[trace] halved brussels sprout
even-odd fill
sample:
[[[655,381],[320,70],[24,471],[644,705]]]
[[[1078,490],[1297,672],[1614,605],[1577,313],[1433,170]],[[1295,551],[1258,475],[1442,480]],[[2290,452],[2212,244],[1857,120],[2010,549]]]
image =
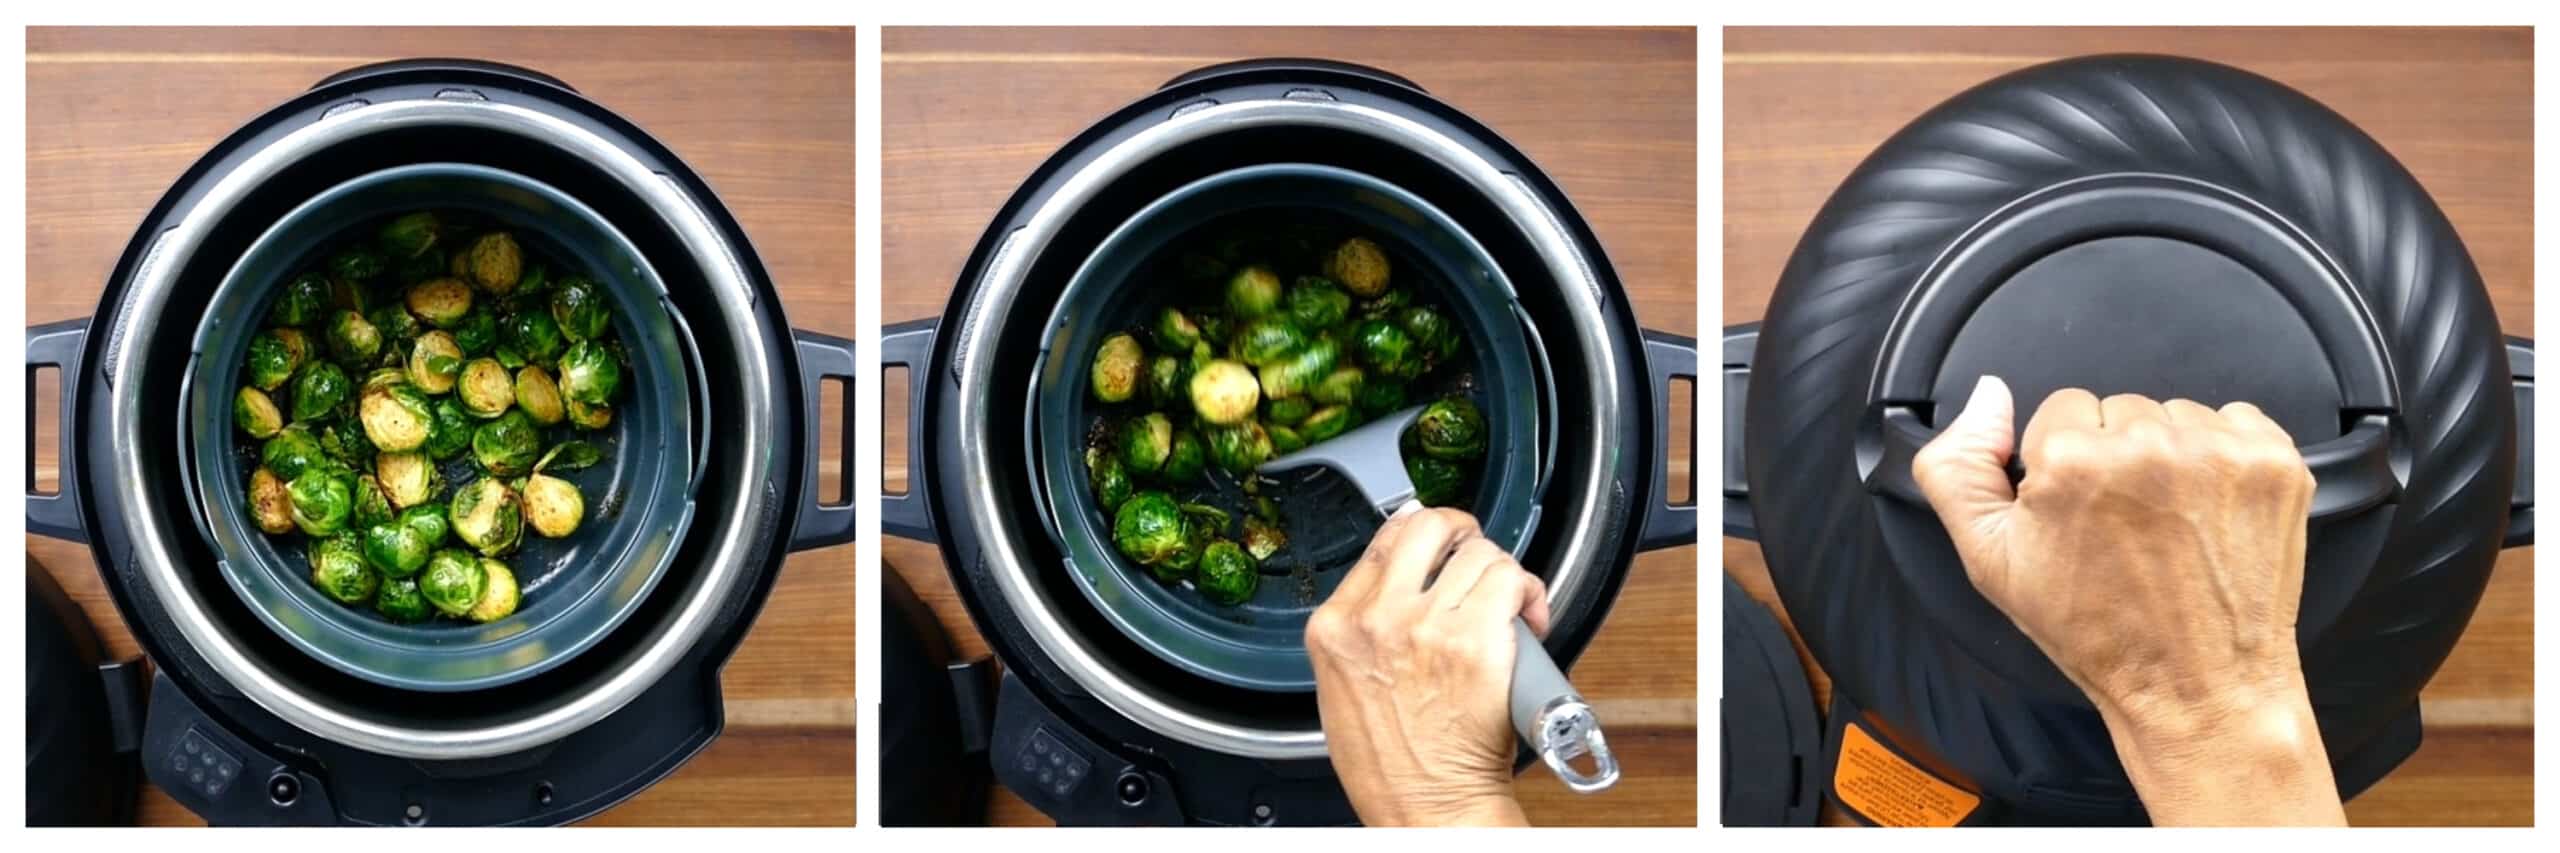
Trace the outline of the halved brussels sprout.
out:
[[[1183,517],[1183,546],[1163,562],[1152,566],[1153,574],[1167,582],[1177,582],[1191,575],[1197,565],[1203,548],[1224,533],[1230,519],[1225,512],[1213,506],[1198,504],[1186,504],[1181,506]]]
[[[378,451],[357,420],[344,418],[329,421],[325,427],[317,432],[323,450],[334,459],[350,468],[370,466]]]
[[[432,211],[419,211],[398,216],[386,223],[378,233],[378,243],[394,257],[417,257],[435,246],[442,232],[442,225]]]
[[[453,459],[468,450],[479,423],[464,410],[459,401],[452,397],[437,398],[433,406],[433,419],[426,442],[419,448],[435,460],[442,461]]]
[[[537,311],[523,311],[508,316],[500,323],[500,342],[531,363],[549,363],[564,351],[566,343],[555,320],[548,313]]]
[[[1382,375],[1394,378],[1410,378],[1420,373],[1412,339],[1402,328],[1383,320],[1371,320],[1363,322],[1354,333],[1354,346],[1361,363],[1378,371]]]
[[[435,278],[412,286],[407,292],[405,301],[409,311],[434,327],[450,329],[461,323],[470,312],[474,300],[470,286],[454,278]]]
[[[254,438],[265,439],[275,436],[284,426],[283,414],[266,394],[255,387],[244,386],[236,393],[233,411],[235,425]]]
[[[490,351],[495,346],[497,333],[495,316],[484,310],[474,310],[465,314],[451,329],[456,345],[468,356],[479,356]]]
[[[575,533],[583,520],[584,508],[583,496],[577,486],[567,480],[542,473],[534,473],[526,478],[522,486],[522,494],[526,519],[536,533],[547,538],[565,538]]]
[[[1481,413],[1471,401],[1463,397],[1448,397],[1433,402],[1422,411],[1411,428],[1422,451],[1434,458],[1456,461],[1480,458],[1485,454],[1487,440],[1485,424]]]
[[[298,327],[307,326],[322,320],[331,302],[328,279],[320,273],[310,272],[297,277],[289,282],[270,311],[270,320],[277,325]]]
[[[565,405],[568,421],[578,427],[590,430],[601,430],[610,426],[613,415],[612,407],[601,404],[587,404],[573,399],[567,401]]]
[[[1119,403],[1130,399],[1135,394],[1145,357],[1134,337],[1125,333],[1116,333],[1105,338],[1098,348],[1090,372],[1092,392],[1096,400],[1105,403]]]
[[[297,478],[307,470],[326,466],[327,457],[317,438],[307,427],[298,424],[285,427],[263,445],[261,455],[262,465],[287,481]]]
[[[494,476],[479,479],[459,487],[450,502],[447,515],[453,534],[485,555],[497,556],[511,552],[520,542],[522,531],[521,505],[517,494]]]
[[[431,500],[436,489],[438,476],[435,465],[425,453],[416,451],[382,453],[375,460],[375,476],[391,506],[402,509],[418,506]]]
[[[417,580],[422,596],[437,610],[449,616],[464,617],[478,602],[486,588],[486,578],[478,558],[458,549],[445,549],[434,552]]]
[[[1137,493],[1122,504],[1116,512],[1114,520],[1114,543],[1122,553],[1142,565],[1157,566],[1175,558],[1184,546],[1185,518],[1178,505],[1164,492],[1150,490]]]
[[[366,530],[364,537],[364,552],[366,560],[386,577],[397,579],[411,579],[427,562],[433,548],[416,529],[403,525],[393,523],[374,525]]]
[[[296,529],[292,514],[289,491],[284,478],[264,465],[253,470],[247,492],[255,526],[264,533],[275,535],[289,533]]]
[[[1151,330],[1153,339],[1161,351],[1173,353],[1186,353],[1203,339],[1201,327],[1181,310],[1171,306],[1164,306],[1161,310],[1155,323]]]
[[[1332,328],[1346,318],[1351,306],[1351,297],[1331,280],[1318,276],[1300,276],[1287,293],[1284,311],[1287,318],[1301,329],[1313,331]]]
[[[1284,456],[1304,448],[1308,442],[1294,427],[1277,424],[1271,424],[1264,427],[1271,444],[1271,456]]]
[[[1365,373],[1356,366],[1338,364],[1335,368],[1316,384],[1309,393],[1316,403],[1327,405],[1353,405],[1361,395],[1364,385]]]
[[[1315,410],[1315,404],[1310,398],[1302,396],[1283,399],[1265,399],[1262,410],[1263,416],[1264,423],[1293,424],[1303,420]]]
[[[1300,435],[1310,444],[1319,443],[1338,436],[1352,425],[1353,414],[1349,406],[1331,405],[1318,410],[1297,425]]]
[[[582,278],[572,277],[562,280],[550,299],[550,312],[562,334],[571,341],[591,340],[603,336],[609,324],[610,317],[604,297],[594,284]]]
[[[1234,353],[1242,362],[1259,367],[1284,360],[1308,346],[1307,335],[1284,318],[1273,316],[1251,321],[1238,332],[1234,345]]]
[[[331,350],[339,359],[360,364],[371,363],[380,353],[383,341],[380,330],[357,311],[341,309],[334,314],[326,334]]]
[[[374,606],[377,612],[391,622],[402,624],[416,623],[429,618],[430,608],[415,578],[390,578],[382,581],[378,590]]]
[[[410,381],[426,394],[441,395],[453,390],[466,359],[449,331],[435,330],[419,335],[412,346],[407,365],[407,374]]]
[[[1379,245],[1365,238],[1353,237],[1340,244],[1327,258],[1325,264],[1325,274],[1341,284],[1353,294],[1365,299],[1375,297],[1387,290],[1390,276],[1389,260]]]
[[[1462,343],[1462,335],[1454,322],[1446,315],[1426,306],[1412,306],[1404,309],[1396,315],[1396,323],[1411,338],[1415,351],[1423,356],[1426,364],[1435,365],[1456,355]]]
[[[287,486],[292,518],[297,528],[306,534],[315,537],[331,536],[342,531],[352,511],[353,497],[348,477],[322,467],[313,467],[294,478]]]
[[[1131,496],[1134,490],[1132,482],[1121,462],[1119,454],[1096,446],[1087,450],[1085,460],[1091,485],[1098,501],[1106,512],[1115,510]]]
[[[430,549],[442,547],[450,528],[446,515],[446,508],[436,503],[410,507],[400,512],[395,522],[416,531]]]
[[[352,384],[346,375],[337,365],[324,361],[313,361],[304,365],[296,374],[291,395],[292,417],[296,422],[310,421],[329,416],[349,398]]]
[[[1226,290],[1226,303],[1231,313],[1238,318],[1259,318],[1274,311],[1283,296],[1280,278],[1268,267],[1253,265],[1238,270],[1229,278]]]
[[[1209,460],[1219,468],[1235,475],[1242,476],[1272,457],[1274,449],[1272,437],[1261,424],[1248,419],[1237,425],[1208,429],[1205,437]]]
[[[353,507],[347,522],[347,530],[360,531],[392,520],[394,510],[378,479],[373,474],[357,474],[352,481]]]
[[[484,624],[505,618],[516,612],[519,602],[519,590],[515,576],[507,565],[497,560],[485,557],[480,559],[479,564],[484,581],[484,588],[479,599],[465,614],[471,621]]]
[[[1171,447],[1159,474],[1164,482],[1179,484],[1197,482],[1206,466],[1206,452],[1205,445],[1195,432],[1187,428],[1174,431]]]
[[[378,451],[399,452],[418,449],[425,444],[433,428],[433,414],[426,396],[403,379],[371,385],[359,399],[358,412],[366,434]]]
[[[1273,520],[1261,517],[1248,517],[1244,523],[1243,545],[1247,553],[1257,561],[1266,560],[1287,546],[1288,540],[1284,530]]]
[[[1408,475],[1416,486],[1415,500],[1427,506],[1438,507],[1455,505],[1459,500],[1466,476],[1464,469],[1451,462],[1425,455],[1406,456],[1405,463]]]
[[[509,233],[498,231],[481,235],[471,243],[464,253],[466,260],[465,269],[474,283],[491,294],[503,297],[513,292],[521,277],[522,269],[521,249]]]
[[[536,423],[545,426],[558,425],[566,416],[564,400],[549,373],[538,365],[526,365],[515,374],[514,390],[515,404]]]
[[[519,411],[510,411],[479,426],[472,439],[472,447],[475,458],[488,471],[499,476],[512,477],[523,475],[531,470],[540,453],[541,431],[528,416]]]
[[[494,418],[508,411],[515,404],[514,380],[504,367],[493,358],[470,359],[464,366],[456,384],[457,396],[466,412],[481,418]]]
[[[249,342],[246,363],[246,377],[250,385],[263,391],[272,392],[283,388],[303,362],[306,349],[295,344],[305,340],[299,331],[286,329],[271,329],[260,333]],[[288,331],[292,342],[288,343]]]
[[[1287,358],[1264,365],[1259,376],[1262,396],[1281,399],[1298,396],[1311,390],[1333,371],[1338,353],[1337,345],[1328,339],[1318,339]]]
[[[381,334],[386,347],[397,348],[415,339],[423,330],[423,325],[399,301],[376,306],[366,316]]]
[[[1259,403],[1261,391],[1259,382],[1252,370],[1241,363],[1221,359],[1209,361],[1194,372],[1189,382],[1189,395],[1193,410],[1207,423],[1219,425],[1233,425],[1250,419]]]
[[[373,598],[381,579],[367,566],[356,538],[350,535],[331,535],[315,539],[306,551],[313,584],[329,598],[348,605],[361,604]]]
[[[331,272],[338,279],[351,282],[366,282],[378,277],[388,270],[388,258],[380,252],[365,246],[349,246],[332,257],[329,264]]]
[[[593,405],[607,404],[616,395],[621,377],[618,361],[610,349],[594,340],[582,340],[570,346],[562,356],[557,384],[562,395],[566,399]]]
[[[1251,556],[1235,542],[1217,538],[1202,549],[1195,586],[1210,601],[1223,605],[1232,606],[1251,599],[1258,591],[1260,575]]]
[[[1189,372],[1184,360],[1170,355],[1158,355],[1149,360],[1145,376],[1146,398],[1152,404],[1177,410],[1187,405],[1188,401],[1187,387]]]
[[[1153,476],[1162,470],[1171,450],[1174,434],[1170,419],[1161,413],[1151,413],[1127,422],[1120,433],[1120,446],[1123,465],[1132,474],[1140,476]]]

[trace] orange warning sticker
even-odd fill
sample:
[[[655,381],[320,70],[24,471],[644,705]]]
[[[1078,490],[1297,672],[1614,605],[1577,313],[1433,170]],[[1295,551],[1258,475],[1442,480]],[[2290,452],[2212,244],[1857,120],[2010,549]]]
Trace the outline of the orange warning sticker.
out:
[[[1833,785],[1838,800],[1876,825],[1892,827],[1945,827],[1958,825],[1980,805],[1980,796],[1936,777],[1885,746],[1858,724],[1845,725]]]

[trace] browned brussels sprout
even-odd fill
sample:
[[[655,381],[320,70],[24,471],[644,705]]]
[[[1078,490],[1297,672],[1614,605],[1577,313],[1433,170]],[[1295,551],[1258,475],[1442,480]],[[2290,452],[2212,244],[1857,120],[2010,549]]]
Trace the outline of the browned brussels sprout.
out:
[[[241,430],[258,439],[272,438],[285,426],[283,414],[266,394],[254,387],[243,386],[236,394],[233,409],[235,423]]]
[[[1131,399],[1137,390],[1145,356],[1134,337],[1125,333],[1116,333],[1105,338],[1096,352],[1090,375],[1093,397],[1101,403],[1119,403]]]
[[[262,532],[273,535],[289,533],[296,529],[292,515],[290,495],[285,480],[269,468],[262,466],[253,471],[248,488],[248,495],[254,523]]]
[[[519,605],[519,590],[515,576],[507,565],[495,559],[484,557],[478,561],[484,581],[484,588],[479,599],[464,615],[473,622],[486,623],[497,621],[513,614]]]
[[[1249,420],[1259,404],[1261,392],[1259,382],[1251,369],[1238,362],[1223,360],[1211,360],[1194,372],[1189,382],[1189,396],[1193,410],[1206,422],[1217,425],[1232,425]]]
[[[410,312],[430,325],[443,329],[452,329],[461,323],[470,313],[474,299],[470,286],[455,278],[436,278],[417,284],[408,290],[405,302]]]
[[[1327,276],[1340,283],[1354,295],[1364,299],[1376,297],[1388,289],[1390,274],[1389,260],[1379,245],[1365,238],[1353,237],[1341,244],[1326,258],[1325,269]]]
[[[492,295],[505,297],[514,291],[522,275],[522,250],[508,232],[498,231],[480,235],[464,252],[464,270],[475,285]]]

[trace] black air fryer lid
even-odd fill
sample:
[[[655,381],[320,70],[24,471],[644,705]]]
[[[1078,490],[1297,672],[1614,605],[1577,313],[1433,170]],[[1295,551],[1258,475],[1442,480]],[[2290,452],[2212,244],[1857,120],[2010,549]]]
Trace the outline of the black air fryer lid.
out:
[[[1812,692],[1792,643],[1773,613],[1755,601],[1728,575],[1722,582],[1723,634],[1722,656],[1720,824],[1727,826],[1812,826],[1816,820],[1820,799],[1816,766],[1821,753],[1822,731]]]
[[[2034,66],[1957,95],[1889,139],[1836,190],[1792,255],[1750,355],[1726,370],[1748,372],[1744,454],[1750,512],[1727,515],[1757,527],[1777,589],[1845,706],[1869,713],[1962,790],[1979,790],[2004,820],[2133,823],[2144,819],[2095,710],[2005,617],[1975,592],[1909,473],[1911,457],[1960,407],[1981,375],[1999,375],[2015,391],[2021,429],[2036,404],[2058,387],[2259,406],[2294,436],[2318,480],[2299,632],[2316,710],[2346,793],[2359,791],[2415,748],[2415,698],[2469,620],[2505,530],[2516,463],[2516,384],[2479,276],[2449,222],[2403,167],[2346,120],[2292,89],[2234,68],[2172,57],[2100,56]]]

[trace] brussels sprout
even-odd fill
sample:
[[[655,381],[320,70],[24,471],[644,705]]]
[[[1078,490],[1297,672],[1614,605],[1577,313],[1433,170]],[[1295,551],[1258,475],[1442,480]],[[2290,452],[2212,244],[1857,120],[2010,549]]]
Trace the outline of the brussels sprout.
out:
[[[1155,576],[1168,582],[1177,582],[1189,575],[1197,565],[1201,552],[1208,544],[1221,536],[1229,523],[1229,517],[1224,511],[1212,506],[1185,503],[1181,508],[1183,515],[1183,546],[1162,563],[1153,567]]]
[[[1164,492],[1150,490],[1137,493],[1123,503],[1114,515],[1114,543],[1123,554],[1143,565],[1158,566],[1176,557],[1184,545],[1185,518],[1177,504]]]
[[[418,211],[396,217],[384,225],[378,233],[378,243],[394,257],[417,257],[435,246],[443,229],[435,214],[429,211]]]
[[[1379,245],[1365,238],[1355,237],[1343,242],[1326,258],[1324,270],[1327,275],[1361,298],[1375,297],[1386,291],[1389,283],[1390,269],[1389,260]]]
[[[395,522],[416,532],[430,549],[442,547],[450,528],[447,520],[445,507],[437,504],[424,504],[401,511],[395,518]]]
[[[495,344],[497,331],[495,318],[487,311],[475,310],[464,315],[451,329],[456,345],[468,356],[478,356],[491,350]]]
[[[595,285],[581,278],[572,277],[563,280],[553,293],[550,302],[550,311],[561,333],[570,341],[582,341],[600,338],[605,334],[610,318],[605,299]]]
[[[1193,410],[1206,422],[1219,425],[1232,425],[1250,419],[1260,399],[1259,383],[1251,369],[1238,362],[1223,360],[1212,360],[1195,371],[1189,382],[1189,396]]]
[[[1246,552],[1258,561],[1266,560],[1287,546],[1288,540],[1284,530],[1273,520],[1260,517],[1246,518],[1243,527],[1243,542]]]
[[[500,365],[511,372],[527,366],[531,363],[511,345],[505,343],[501,343],[490,351],[490,357],[497,361]]]
[[[512,294],[516,305],[539,307],[541,303],[535,302],[534,298],[546,294],[552,282],[546,266],[536,263],[524,268],[522,275]],[[548,313],[543,310],[536,313]]]
[[[514,404],[514,382],[507,370],[494,359],[484,357],[471,360],[464,365],[456,386],[458,398],[467,412],[479,418],[493,418],[508,411]]]
[[[298,422],[315,420],[332,414],[348,397],[351,392],[350,380],[337,365],[323,361],[314,361],[304,365],[296,374],[291,395],[292,417]]]
[[[263,445],[261,455],[262,465],[288,481],[297,478],[308,469],[326,467],[326,457],[319,441],[307,427],[298,424],[285,427]]]
[[[1135,393],[1145,357],[1134,337],[1125,333],[1116,333],[1105,338],[1098,348],[1090,372],[1092,392],[1096,400],[1105,403],[1117,403],[1129,400]]]
[[[436,278],[411,286],[406,295],[405,302],[409,311],[432,326],[449,329],[461,323],[470,312],[473,300],[471,289],[467,284],[452,278]]]
[[[290,332],[291,341],[298,342],[304,340],[298,331],[286,329],[272,329],[259,334],[249,342],[246,362],[247,378],[250,385],[262,391],[272,392],[283,388],[303,362],[304,348],[289,343],[285,333]]]
[[[332,275],[341,280],[353,282],[366,282],[378,277],[388,270],[388,258],[380,252],[364,246],[351,246],[342,250],[331,258],[329,265]]]
[[[1277,308],[1282,296],[1282,286],[1279,277],[1268,267],[1253,265],[1238,270],[1228,280],[1226,291],[1226,306],[1235,317],[1247,319],[1258,318],[1271,313]]]
[[[412,257],[395,257],[392,262],[392,280],[402,285],[412,285],[433,279],[446,277],[447,255],[442,249],[430,249],[422,254]]]
[[[307,550],[312,582],[325,595],[343,604],[354,605],[366,602],[375,594],[380,579],[365,563],[361,547],[353,536],[325,536],[312,542]]]
[[[1360,362],[1379,371],[1385,376],[1408,378],[1408,362],[1413,356],[1415,348],[1411,336],[1401,328],[1382,319],[1363,322],[1354,333],[1354,345]]]
[[[433,405],[433,418],[426,442],[419,448],[431,458],[440,461],[450,460],[469,449],[472,438],[479,424],[477,420],[469,415],[454,397],[437,399]]]
[[[284,416],[269,396],[254,387],[244,386],[236,393],[233,410],[235,424],[244,432],[255,438],[264,439],[272,437],[284,427]]]
[[[1353,414],[1351,408],[1345,405],[1334,405],[1321,408],[1299,423],[1298,432],[1310,444],[1326,441],[1339,435],[1353,424]]]
[[[1422,451],[1432,457],[1445,460],[1468,460],[1482,457],[1486,449],[1486,428],[1482,415],[1474,404],[1464,397],[1448,397],[1431,403],[1417,417],[1411,428]]]
[[[1266,426],[1265,430],[1270,440],[1272,456],[1280,456],[1295,452],[1307,446],[1307,441],[1294,427],[1276,424]]]
[[[261,466],[254,470],[250,479],[247,493],[254,523],[262,532],[273,535],[289,533],[296,529],[291,510],[291,500],[285,479],[267,467]]]
[[[500,343],[521,355],[529,363],[550,363],[565,349],[566,344],[555,321],[546,313],[535,311],[525,311],[509,315],[500,324]]]
[[[377,593],[374,605],[377,612],[391,622],[405,624],[423,621],[430,616],[430,607],[414,578],[393,578],[382,581]]]
[[[1290,357],[1262,366],[1259,377],[1261,392],[1267,398],[1282,399],[1298,396],[1312,389],[1333,371],[1339,348],[1331,340],[1318,339]]]
[[[1235,355],[1245,363],[1259,367],[1284,360],[1308,346],[1307,338],[1299,329],[1281,317],[1266,317],[1250,323],[1238,332],[1235,342]]]
[[[375,461],[375,475],[387,499],[392,506],[402,509],[418,506],[432,499],[438,480],[436,467],[425,453],[416,451],[381,453]]]
[[[1426,362],[1434,365],[1456,355],[1462,343],[1462,335],[1453,321],[1446,315],[1425,306],[1412,306],[1404,309],[1396,315],[1396,323],[1410,338],[1415,351],[1423,356]]]
[[[1165,482],[1178,484],[1196,482],[1200,477],[1206,465],[1206,452],[1204,444],[1195,432],[1187,428],[1174,431],[1170,450],[1159,473],[1160,478]]]
[[[1351,306],[1351,298],[1329,279],[1317,276],[1300,276],[1287,293],[1284,315],[1301,329],[1316,330],[1331,328],[1342,321],[1347,315]]]
[[[353,506],[347,524],[347,529],[354,531],[365,530],[376,525],[389,522],[394,518],[392,505],[378,479],[373,474],[359,474],[352,479]]]
[[[1161,471],[1170,454],[1174,431],[1170,419],[1161,413],[1150,413],[1125,423],[1120,433],[1119,443],[1123,465],[1131,474],[1139,476],[1152,476]]]
[[[601,404],[588,404],[573,399],[567,401],[565,406],[569,422],[581,428],[591,430],[601,430],[609,427],[612,419],[612,407]]]
[[[1316,403],[1327,405],[1351,405],[1358,400],[1364,388],[1364,373],[1359,367],[1339,364],[1308,392]]]
[[[1223,471],[1242,476],[1272,457],[1274,448],[1272,437],[1261,424],[1248,419],[1234,426],[1208,429],[1205,436],[1209,460]]]
[[[366,530],[364,537],[364,556],[369,563],[387,577],[398,579],[412,578],[426,564],[433,548],[417,530],[404,525],[393,523],[374,525]]]
[[[270,311],[270,320],[277,325],[298,327],[310,325],[322,319],[330,303],[329,284],[326,277],[316,272],[303,274],[290,281]]]
[[[1175,353],[1187,352],[1203,339],[1201,327],[1179,309],[1171,306],[1162,308],[1152,329],[1152,337],[1160,350]]]
[[[491,294],[503,297],[514,291],[522,275],[522,250],[508,232],[498,231],[481,235],[464,251],[465,269],[473,283]]]
[[[1145,374],[1146,399],[1157,406],[1178,409],[1188,403],[1187,387],[1189,372],[1183,359],[1168,355],[1158,355],[1149,360]]]
[[[447,517],[454,535],[486,555],[501,555],[512,551],[521,540],[522,524],[520,498],[494,476],[478,479],[459,488],[449,503]]]
[[[436,610],[450,616],[462,617],[476,606],[486,587],[486,577],[478,558],[458,549],[443,549],[433,553],[417,580],[422,595]]]
[[[365,317],[379,331],[386,346],[397,348],[401,344],[414,340],[423,330],[423,326],[407,309],[404,304],[393,302],[374,307]]]
[[[1386,379],[1365,380],[1354,403],[1364,416],[1374,417],[1404,408],[1407,404],[1406,388],[1402,383]]]
[[[1263,405],[1263,421],[1267,423],[1293,424],[1303,420],[1315,410],[1315,403],[1310,399],[1304,396],[1282,399],[1266,399]]]
[[[465,360],[462,351],[450,333],[439,329],[419,335],[412,346],[407,365],[408,379],[422,391],[431,395],[445,394],[454,388]]]
[[[537,424],[548,426],[560,423],[566,415],[563,399],[550,374],[538,365],[526,365],[517,372],[514,384],[515,404]]]
[[[1356,315],[1363,320],[1376,319],[1393,320],[1396,314],[1412,302],[1409,290],[1391,288],[1384,293],[1361,302],[1356,309]]]
[[[433,431],[433,414],[426,396],[404,380],[386,382],[368,387],[359,401],[358,410],[366,435],[380,452],[399,452],[420,449]]]
[[[1415,485],[1415,500],[1427,506],[1439,507],[1457,504],[1466,476],[1465,471],[1455,463],[1425,455],[1407,456],[1405,463],[1408,475]]]
[[[567,480],[537,472],[527,478],[521,486],[526,519],[536,534],[549,538],[564,538],[576,532],[583,518],[584,510],[583,496],[578,488]]]
[[[1116,452],[1097,447],[1086,450],[1085,461],[1090,482],[1096,498],[1106,512],[1115,510],[1131,496],[1134,487]]]
[[[616,394],[621,377],[619,364],[610,349],[592,340],[582,340],[570,346],[562,357],[557,382],[563,398],[592,405],[608,403]]]
[[[1260,576],[1253,558],[1235,542],[1218,538],[1202,548],[1195,585],[1204,597],[1218,604],[1232,606],[1251,599],[1258,590]]]
[[[316,467],[305,471],[286,485],[293,522],[303,533],[316,537],[330,536],[343,530],[352,511],[353,497],[348,478],[334,471]]]
[[[407,383],[408,376],[405,370],[395,367],[385,367],[368,372],[358,389],[360,398],[362,393]]]
[[[335,313],[328,328],[327,338],[331,351],[340,359],[361,364],[373,361],[381,350],[383,340],[380,330],[356,311],[342,309]]]
[[[477,461],[492,474],[508,477],[520,476],[531,470],[540,452],[541,430],[521,411],[511,411],[479,426],[472,437],[472,450]]]
[[[485,557],[480,559],[479,564],[485,587],[479,599],[464,615],[472,621],[484,624],[506,618],[516,611],[519,601],[519,591],[516,579],[510,568],[500,561]]]

